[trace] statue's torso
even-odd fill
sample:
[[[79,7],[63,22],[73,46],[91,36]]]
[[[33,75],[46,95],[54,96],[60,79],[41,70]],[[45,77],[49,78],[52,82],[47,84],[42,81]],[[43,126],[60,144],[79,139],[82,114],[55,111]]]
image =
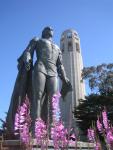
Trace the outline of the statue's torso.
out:
[[[56,46],[53,42],[46,39],[39,39],[37,43],[36,50],[37,62],[36,60],[35,67],[36,71],[39,71],[45,73],[47,75],[51,76],[55,76],[57,75],[57,71],[56,64],[59,54],[59,50],[58,46]]]

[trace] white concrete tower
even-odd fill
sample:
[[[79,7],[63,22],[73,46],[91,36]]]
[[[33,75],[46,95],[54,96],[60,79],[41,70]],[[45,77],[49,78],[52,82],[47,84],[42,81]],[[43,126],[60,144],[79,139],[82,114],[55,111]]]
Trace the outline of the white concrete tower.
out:
[[[65,123],[66,126],[68,126],[71,121],[71,118],[73,118],[72,110],[73,111],[75,106],[79,105],[79,99],[83,99],[85,96],[85,85],[83,81],[82,82],[81,73],[83,68],[83,64],[80,45],[80,40],[76,31],[71,29],[68,29],[62,33],[60,43],[60,47],[62,52],[63,60],[63,64],[65,68],[67,76],[70,80],[72,85],[73,91],[69,93],[68,94],[65,99],[65,101],[61,101],[61,110],[62,118]]]

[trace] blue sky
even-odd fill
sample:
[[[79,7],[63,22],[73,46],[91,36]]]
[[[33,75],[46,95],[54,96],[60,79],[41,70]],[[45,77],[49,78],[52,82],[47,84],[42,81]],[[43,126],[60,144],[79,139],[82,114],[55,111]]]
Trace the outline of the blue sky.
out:
[[[36,36],[40,37],[42,29],[46,26],[51,25],[55,31],[54,40],[59,46],[60,37],[62,32],[67,29],[71,28],[75,29],[78,33],[81,40],[81,45],[82,53],[84,64],[84,66],[88,66],[100,64],[104,62],[106,63],[113,62],[113,0],[8,0],[0,0],[0,51],[1,55],[0,62],[0,70],[1,68],[0,75],[0,117],[4,118],[4,112],[6,112],[8,108],[10,100],[17,73],[17,59],[27,45],[30,39]]]

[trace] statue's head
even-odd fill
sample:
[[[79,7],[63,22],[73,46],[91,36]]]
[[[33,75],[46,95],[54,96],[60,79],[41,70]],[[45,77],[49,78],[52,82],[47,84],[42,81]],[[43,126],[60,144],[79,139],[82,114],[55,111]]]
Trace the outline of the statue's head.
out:
[[[49,27],[45,27],[42,32],[42,38],[52,38],[53,36],[53,29],[52,28],[48,26]]]

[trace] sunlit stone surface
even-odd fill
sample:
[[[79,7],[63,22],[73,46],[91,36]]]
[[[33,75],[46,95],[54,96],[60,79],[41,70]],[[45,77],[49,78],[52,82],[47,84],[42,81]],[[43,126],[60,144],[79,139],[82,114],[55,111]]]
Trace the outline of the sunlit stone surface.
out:
[[[61,109],[62,119],[64,122],[66,127],[70,126],[68,125],[70,124],[74,124],[73,120],[73,116],[72,111],[73,111],[75,106],[78,106],[80,102],[79,99],[84,99],[85,95],[85,85],[83,81],[82,82],[81,74],[83,66],[82,56],[81,51],[80,43],[80,39],[76,31],[72,29],[68,29],[62,33],[60,43],[60,47],[62,52],[63,62],[64,68],[65,66],[66,73],[68,77],[71,82],[73,90],[72,92],[68,93],[64,101],[59,101],[61,102],[60,105]]]

